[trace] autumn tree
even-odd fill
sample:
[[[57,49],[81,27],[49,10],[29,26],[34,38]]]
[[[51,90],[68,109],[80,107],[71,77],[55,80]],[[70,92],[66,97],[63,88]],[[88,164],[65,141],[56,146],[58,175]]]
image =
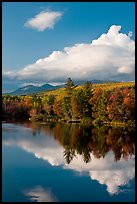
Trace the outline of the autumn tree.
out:
[[[60,95],[56,97],[54,103],[53,107],[54,115],[55,113],[58,117],[59,115],[59,118],[64,118],[64,115],[62,105],[62,98]]]
[[[47,99],[44,105],[43,104],[43,109],[46,110],[46,111],[49,116],[54,115],[53,107],[54,103],[55,97],[54,95],[49,95],[47,98]]]
[[[128,93],[129,94],[126,94],[123,100],[123,103],[122,103],[124,111],[124,120],[126,121],[130,120],[134,121],[135,119],[135,91],[133,88],[129,90]]]

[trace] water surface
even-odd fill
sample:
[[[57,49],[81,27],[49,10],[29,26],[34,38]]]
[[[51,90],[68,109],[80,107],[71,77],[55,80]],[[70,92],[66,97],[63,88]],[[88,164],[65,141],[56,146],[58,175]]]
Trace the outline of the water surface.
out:
[[[135,201],[135,141],[134,143],[135,135],[134,130],[130,128],[120,128],[102,127],[82,126],[78,124],[46,124],[26,123],[22,124],[18,123],[3,123],[2,126],[2,200],[8,202],[62,202],[72,201],[77,202],[83,201],[84,202],[131,202]]]

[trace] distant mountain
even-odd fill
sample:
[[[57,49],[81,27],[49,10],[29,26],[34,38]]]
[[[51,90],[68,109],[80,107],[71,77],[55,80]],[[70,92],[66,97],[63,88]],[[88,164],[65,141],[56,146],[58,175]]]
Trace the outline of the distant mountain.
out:
[[[102,84],[106,83],[113,82],[113,83],[117,81],[114,81],[110,80],[112,81],[108,80],[100,80],[94,79],[92,80],[87,80],[89,81],[93,84]],[[84,81],[80,80],[82,81],[77,81],[75,82],[74,80],[74,84],[78,85],[82,85],[87,81]]]
[[[58,86],[53,86],[49,84],[45,84],[41,86],[38,86],[30,85],[19,88],[13,92],[9,93],[8,94],[12,96],[15,95],[26,95],[35,94],[45,91],[57,89],[63,87],[62,85]]]
[[[26,95],[35,94],[46,91],[51,90],[57,89],[63,87],[64,87],[64,85],[54,86],[53,86],[49,84],[45,84],[41,86],[28,85],[20,88],[19,88],[13,92],[9,93],[4,93],[7,94],[8,94],[12,96],[15,95]],[[93,84],[99,84],[111,82],[115,82],[116,81],[102,80],[98,80],[94,79],[96,80],[91,80],[89,81]],[[77,85],[82,85],[87,81],[80,80],[82,81],[74,81],[74,84]]]
[[[95,79],[90,81],[92,82],[90,83],[95,84],[101,84],[113,82],[113,83],[117,81],[107,80],[97,80]]]

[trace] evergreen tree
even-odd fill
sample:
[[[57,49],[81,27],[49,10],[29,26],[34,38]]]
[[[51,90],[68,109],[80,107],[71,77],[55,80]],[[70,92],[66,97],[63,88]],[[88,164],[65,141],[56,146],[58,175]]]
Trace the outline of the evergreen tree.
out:
[[[74,84],[71,78],[68,78],[67,82],[65,86],[65,91],[66,89],[67,94],[63,99],[62,106],[64,113],[64,114],[67,120],[68,119],[72,119],[72,106],[71,101],[73,90],[78,86],[74,85]]]
[[[84,93],[82,89],[75,91],[72,96],[72,108],[73,118],[76,119],[82,119],[83,115],[83,109],[84,99],[83,97]]]
[[[84,93],[83,98],[84,98],[83,107],[83,113],[84,117],[91,117],[91,112],[92,114],[91,107],[91,103],[90,105],[89,101],[93,94],[92,86],[91,82],[87,81],[84,85],[83,90],[83,95]]]
[[[75,85],[74,84],[71,78],[68,78],[67,83],[65,85],[65,90],[68,92],[66,93],[71,95],[73,91],[77,86]]]

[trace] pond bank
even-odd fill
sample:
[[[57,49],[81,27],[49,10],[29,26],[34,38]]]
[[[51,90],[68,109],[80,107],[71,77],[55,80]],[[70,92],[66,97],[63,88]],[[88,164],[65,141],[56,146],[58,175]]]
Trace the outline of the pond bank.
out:
[[[77,120],[73,119],[68,119],[70,120],[65,119],[49,118],[42,120],[44,119],[34,118],[36,119],[32,118],[29,118],[29,121],[34,122],[40,122],[44,123],[42,122],[47,123],[47,122],[50,123],[48,122],[53,123],[51,122],[56,123],[73,123],[71,124],[78,123],[82,124],[95,125],[100,125],[113,126],[117,126],[121,127],[130,126],[135,127],[135,121],[129,121],[125,122],[113,121],[107,122],[109,121],[97,121],[90,118],[85,118]]]
[[[135,127],[135,121],[120,122],[118,121],[106,121],[94,120],[90,118],[76,119],[72,119],[66,120],[68,119],[51,118],[44,118],[34,117],[36,118],[32,117],[34,118],[28,118],[27,120],[25,119],[18,120],[14,118],[9,118],[11,119],[6,118],[6,119],[2,121],[5,122],[33,122],[45,124],[48,123],[64,123],[77,124],[75,123],[80,124],[95,125],[102,126],[100,125],[111,126],[124,127],[128,126]]]

